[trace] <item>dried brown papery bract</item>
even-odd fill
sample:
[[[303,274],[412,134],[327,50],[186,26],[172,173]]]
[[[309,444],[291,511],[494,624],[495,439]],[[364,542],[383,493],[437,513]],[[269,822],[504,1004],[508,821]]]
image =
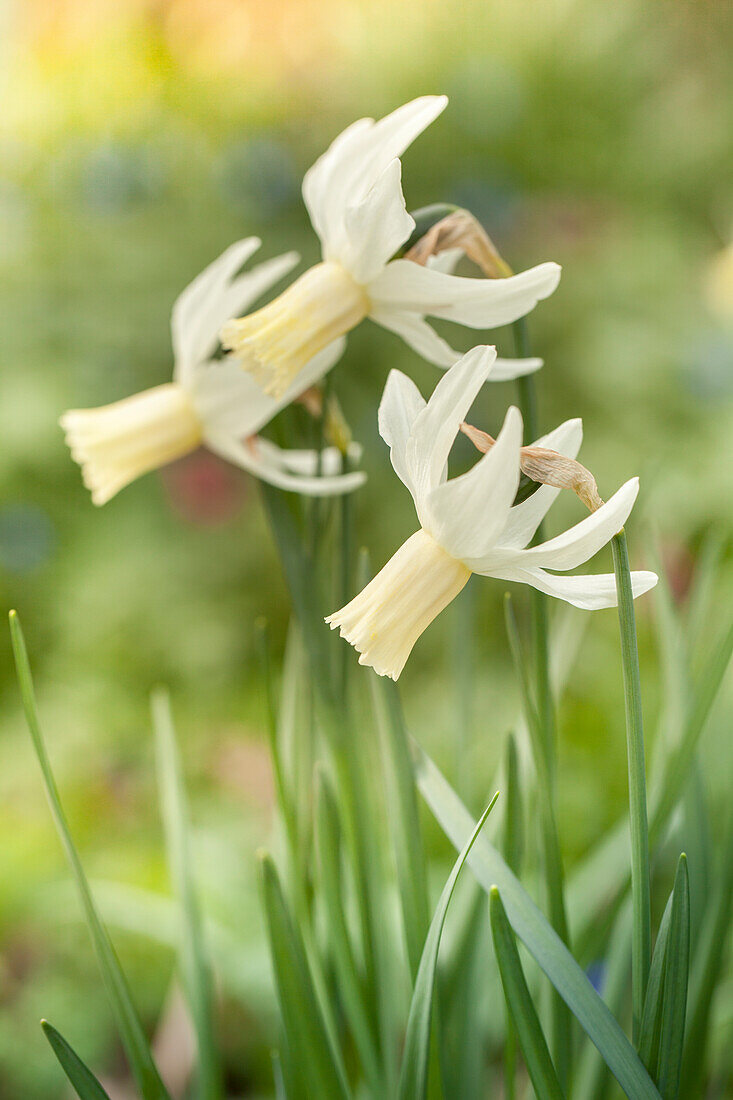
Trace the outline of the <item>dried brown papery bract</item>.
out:
[[[575,493],[591,512],[596,511],[603,502],[598,492],[596,482],[590,471],[577,461],[552,450],[540,447],[522,447],[520,453],[520,466],[523,473],[533,481],[562,489],[569,489]],[[496,441],[493,437],[479,429],[466,423],[461,423],[461,430],[482,453],[489,451]]]
[[[511,276],[513,272],[503,259],[483,227],[471,213],[462,209],[447,216],[432,226],[422,238],[405,254],[405,258],[424,266],[430,257],[451,249],[460,248],[469,259],[473,261],[488,278],[496,279]]]

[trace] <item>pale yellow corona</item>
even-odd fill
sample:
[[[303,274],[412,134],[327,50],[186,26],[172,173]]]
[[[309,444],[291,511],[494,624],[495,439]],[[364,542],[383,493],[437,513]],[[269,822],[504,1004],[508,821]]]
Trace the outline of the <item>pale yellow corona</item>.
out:
[[[224,347],[234,352],[266,393],[276,398],[282,395],[307,363],[319,352],[360,323],[369,312],[369,301],[364,291],[339,263],[323,262],[308,270],[284,292],[263,308],[245,317],[228,322],[222,329],[221,340]]]
[[[187,391],[177,383],[168,383],[100,408],[70,410],[60,420],[73,457],[82,468],[85,486],[91,491],[93,503],[103,505],[120,490],[141,475],[188,453],[200,445],[203,438],[202,424]]]
[[[397,680],[418,638],[436,617],[461,591],[471,575],[471,570],[462,562],[453,557],[423,530],[419,530],[406,541],[368,585],[348,605],[325,620],[360,653],[359,663],[370,665],[377,672]]]
[[[380,120],[363,119],[348,127],[305,174],[302,194],[314,229],[320,240],[322,262],[305,273],[292,286],[262,309],[222,325],[220,343],[232,352],[265,394],[278,399],[293,383],[307,361],[368,318],[399,336],[422,357],[446,369],[461,357],[425,319],[434,317],[479,329],[501,327],[522,317],[553,292],[561,275],[559,265],[547,262],[517,275],[500,278],[467,278],[451,274],[462,247],[437,257],[427,257],[425,264],[402,258],[403,248],[415,229],[415,221],[408,212],[402,190],[401,156],[414,140],[446,108],[445,96],[424,96],[404,105]],[[541,359],[499,360],[492,375],[497,380],[512,379],[540,368]]]
[[[525,584],[588,610],[614,606],[618,600],[614,574],[568,575],[566,571],[589,559],[625,525],[638,491],[638,478],[633,478],[572,528],[547,541],[531,545],[539,525],[561,488],[543,483],[533,495],[515,505],[520,476],[522,448],[522,417],[516,408],[509,409],[499,436],[470,470],[450,480],[447,476],[449,455],[460,425],[496,362],[496,349],[478,346],[446,372],[427,403],[411,380],[396,370],[390,373],[379,410],[379,431],[388,444],[393,468],[413,497],[420,526],[360,594],[325,620],[360,653],[359,662],[397,680],[419,635],[462,590],[472,573]],[[534,444],[532,452],[575,460],[582,436],[580,420],[566,422]],[[633,597],[643,594],[657,582],[656,574],[636,570],[631,576]]]
[[[173,382],[103,407],[71,410],[59,419],[69,446],[97,506],[105,503],[133,480],[202,446],[268,483],[290,491],[319,496],[350,492],[364,482],[364,473],[355,469],[341,473],[341,453],[331,446],[320,453],[278,447],[264,439],[253,440],[282,408],[320,380],[342,353],[344,340],[338,339],[310,360],[294,385],[277,401],[265,394],[259,384],[230,357],[218,357],[220,327],[235,312],[243,312],[299,263],[299,255],[290,253],[242,270],[261,243],[258,238],[246,238],[231,245],[180,294],[172,307],[171,330],[174,354]],[[356,444],[349,453],[355,458]]]

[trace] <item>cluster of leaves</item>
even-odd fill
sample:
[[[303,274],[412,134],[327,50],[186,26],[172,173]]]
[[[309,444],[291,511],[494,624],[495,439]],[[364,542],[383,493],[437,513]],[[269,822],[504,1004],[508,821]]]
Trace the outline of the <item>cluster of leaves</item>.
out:
[[[527,841],[528,806],[545,798],[537,710],[512,611],[507,621],[525,704],[516,734],[527,732],[534,752],[524,764],[510,734],[491,840],[483,827],[497,800],[496,794],[477,821],[441,772],[407,733],[396,685],[369,672],[356,679],[349,671],[350,652],[322,627],[321,608],[352,588],[349,501],[301,503],[264,488],[265,502],[292,594],[297,619],[291,631],[278,706],[266,632],[259,637],[281,828],[278,863],[267,853],[260,857],[262,890],[282,1024],[281,1048],[274,1061],[277,1095],[290,1097],[371,1095],[405,1097],[484,1096],[488,1073],[503,1078],[508,1097],[526,1088],[526,1072],[540,1100],[571,1095],[587,1100],[605,1097],[613,1077],[628,1097],[693,1097],[706,1081],[706,1040],[733,897],[733,820],[721,851],[714,848],[704,797],[694,779],[697,745],[731,655],[733,631],[720,641],[694,684],[688,662],[707,612],[714,553],[701,571],[684,624],[663,588],[657,603],[665,682],[671,694],[666,736],[652,776],[650,835],[659,882],[667,875],[670,854],[684,837],[694,874],[680,855],[673,888],[658,927],[641,1016],[629,1040],[623,1026],[629,1006],[632,924],[629,901],[628,826],[623,824],[577,869],[566,887],[571,926],[558,936],[518,877],[533,876]],[[170,869],[181,913],[180,968],[197,1040],[196,1096],[211,1100],[224,1096],[214,1032],[211,976],[188,850],[188,814],[167,698],[159,692],[153,702],[159,779]],[[133,1076],[143,1100],[168,1098],[69,833],[40,731],[23,636],[14,614],[11,630],[26,714],[57,826],[68,855]],[[420,794],[459,855],[433,909],[427,860],[418,805]],[[104,1088],[56,1030],[44,1023],[47,1037],[81,1100],[104,1098]],[[439,968],[438,957],[448,908],[465,861],[474,873]],[[600,958],[606,962],[602,997],[582,967]],[[555,991],[549,1007],[550,1042],[545,1037],[541,973]],[[377,738],[359,738],[354,716],[369,710]],[[491,940],[497,965],[486,965]]]

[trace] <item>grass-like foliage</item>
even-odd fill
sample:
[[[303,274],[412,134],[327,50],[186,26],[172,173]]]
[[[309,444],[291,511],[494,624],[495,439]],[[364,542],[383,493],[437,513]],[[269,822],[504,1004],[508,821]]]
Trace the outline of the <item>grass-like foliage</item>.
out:
[[[711,1022],[733,902],[733,827],[713,828],[701,775],[700,741],[732,653],[733,630],[708,645],[704,663],[694,660],[710,611],[715,559],[711,554],[695,579],[686,619],[676,610],[664,583],[655,595],[662,691],[676,701],[647,777],[639,661],[626,535],[622,530],[612,541],[619,614],[629,773],[629,814],[568,874],[558,827],[556,703],[551,673],[552,625],[545,597],[532,593],[527,638],[513,599],[506,602],[507,644],[514,661],[521,707],[496,782],[499,791],[478,818],[463,791],[426,753],[418,730],[409,732],[395,682],[354,666],[351,652],[323,624],[323,610],[345,603],[370,570],[352,559],[352,518],[349,500],[308,501],[265,486],[262,498],[292,597],[294,614],[280,677],[265,624],[257,624],[262,692],[272,760],[277,813],[273,850],[259,853],[261,895],[280,1019],[272,1085],[277,1098],[478,1100],[501,1091],[508,1098],[603,1100],[614,1086],[633,1100],[681,1100],[703,1095],[712,1078],[709,1060]],[[229,1093],[218,1040],[218,989],[233,989],[230,972],[238,946],[201,909],[189,811],[168,696],[160,690],[152,697],[157,774],[175,917],[170,932],[195,1038],[195,1068],[185,1095],[203,1100],[223,1100]],[[58,792],[41,729],[24,637],[15,612],[9,622],[24,709],[53,817],[72,870],[132,1077],[142,1100],[176,1100],[158,1071],[131,992],[83,869]],[[109,1094],[65,1038],[44,1022],[45,1035],[80,1100],[102,1100]],[[435,824],[458,855],[449,873],[435,861]],[[519,395],[530,412],[533,395],[524,385]],[[463,691],[471,688],[464,668],[457,675]]]

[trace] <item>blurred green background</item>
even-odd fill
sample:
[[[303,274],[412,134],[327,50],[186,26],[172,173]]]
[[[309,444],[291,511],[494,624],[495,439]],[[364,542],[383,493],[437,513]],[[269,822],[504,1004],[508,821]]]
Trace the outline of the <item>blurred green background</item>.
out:
[[[231,925],[247,946],[236,977],[243,995],[221,1018],[234,1095],[267,1093],[274,1010],[254,885],[253,851],[270,834],[270,781],[252,627],[265,614],[282,649],[289,605],[253,481],[203,452],[136,483],[100,511],[92,506],[56,422],[65,408],[107,403],[170,378],[169,310],[178,291],[231,241],[253,233],[264,238],[261,259],[295,247],[312,263],[318,251],[299,195],[302,173],[345,124],[362,115],[380,116],[417,94],[447,92],[450,108],[404,157],[404,188],[409,208],[440,200],[466,205],[482,220],[515,270],[551,258],[564,266],[560,290],[530,318],[533,349],[547,360],[539,381],[543,427],[582,415],[587,435],[581,458],[595,472],[603,496],[638,472],[643,489],[630,531],[634,563],[648,565],[647,539],[658,540],[677,598],[683,600],[699,549],[712,530],[727,539],[733,511],[733,262],[725,250],[733,236],[732,9],[726,2],[528,0],[147,0],[21,0],[2,3],[0,150],[0,439],[0,584],[4,605],[18,607],[28,638],[52,758],[89,873],[114,882],[105,901],[128,932],[118,941],[142,1008],[152,1025],[169,990],[172,953],[154,941],[167,938],[167,884],[153,779],[148,696],[155,683],[170,685],[191,789],[202,878],[209,911]],[[62,1096],[61,1077],[36,1023],[43,1014],[58,1024],[94,1065],[114,1075],[121,1065],[109,1011],[52,828],[19,707],[7,637],[2,638],[0,735],[0,1098]],[[458,694],[450,655],[461,618],[451,610],[421,641],[401,681],[411,728],[430,749],[488,786],[502,737],[518,709],[500,615],[501,585],[473,580],[479,636],[473,720],[456,747],[452,729]],[[570,862],[624,811],[626,769],[615,614],[588,615],[582,650],[561,715],[560,776],[561,830]],[[351,339],[334,384],[363,451],[370,482],[356,503],[360,535],[379,564],[414,527],[411,501],[391,473],[376,427],[376,404],[390,367],[405,369],[428,393],[438,376],[392,336],[366,322]],[[640,605],[648,726],[659,712],[651,598]],[[482,394],[473,422],[493,431],[514,392],[499,384]],[[705,748],[713,760],[731,690],[711,721]],[[581,518],[578,502],[561,500],[552,515],[552,527]],[[731,604],[733,574],[728,561],[720,580],[720,621]],[[511,355],[511,335],[501,331],[479,337]],[[710,769],[721,794],[731,777]]]

